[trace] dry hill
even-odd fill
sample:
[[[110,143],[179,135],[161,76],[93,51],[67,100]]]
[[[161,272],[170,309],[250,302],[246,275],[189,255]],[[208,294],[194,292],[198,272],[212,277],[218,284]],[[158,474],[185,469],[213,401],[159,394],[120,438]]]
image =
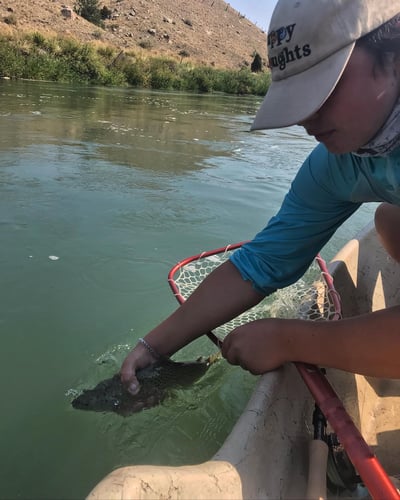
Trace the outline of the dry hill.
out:
[[[66,4],[60,0],[0,0],[0,34],[12,32],[32,31],[73,37],[83,42],[94,41],[118,47],[124,50],[133,50],[147,54],[169,55],[180,58],[189,58],[195,62],[222,68],[237,69],[252,62],[254,53],[258,52],[264,58],[266,51],[266,34],[223,0],[105,0],[100,2],[100,7],[106,6],[112,13],[111,18],[105,21],[105,30],[88,22],[74,13],[72,9],[74,4]]]

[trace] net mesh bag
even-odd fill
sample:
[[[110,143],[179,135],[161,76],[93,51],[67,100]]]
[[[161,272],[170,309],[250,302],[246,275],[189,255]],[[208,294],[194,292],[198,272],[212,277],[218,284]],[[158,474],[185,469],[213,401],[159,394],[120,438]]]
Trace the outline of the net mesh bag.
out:
[[[340,318],[340,299],[333,286],[332,279],[328,272],[324,261],[318,256],[302,278],[292,285],[277,291],[264,299],[258,304],[232,320],[216,328],[213,332],[219,339],[223,339],[230,331],[239,326],[252,321],[264,318],[296,318],[316,321],[327,320],[335,320]],[[176,297],[180,303],[184,302],[205,278],[209,274],[220,265],[225,262],[240,244],[204,253],[187,259],[176,265],[171,271],[169,277],[169,283]]]

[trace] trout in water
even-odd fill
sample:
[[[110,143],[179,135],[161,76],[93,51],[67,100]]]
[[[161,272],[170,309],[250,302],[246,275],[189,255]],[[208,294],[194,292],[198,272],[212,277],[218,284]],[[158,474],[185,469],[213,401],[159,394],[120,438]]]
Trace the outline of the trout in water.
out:
[[[136,375],[140,385],[139,393],[133,396],[120,381],[120,374],[116,374],[111,378],[101,381],[92,389],[86,389],[71,402],[72,406],[76,409],[103,412],[114,412],[122,416],[126,416],[157,405],[163,401],[173,389],[188,387],[204,375],[210,366],[221,357],[219,353],[206,358],[201,358],[193,362],[175,362],[168,359],[163,359],[148,367],[137,371]]]

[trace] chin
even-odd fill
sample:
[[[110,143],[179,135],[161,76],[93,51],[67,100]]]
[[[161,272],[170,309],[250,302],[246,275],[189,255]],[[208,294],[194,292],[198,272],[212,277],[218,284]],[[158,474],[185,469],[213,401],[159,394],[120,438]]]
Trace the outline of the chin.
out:
[[[350,144],[340,144],[327,141],[328,142],[321,141],[330,153],[339,155],[340,154],[345,154],[353,152],[358,150],[360,146],[354,146]]]

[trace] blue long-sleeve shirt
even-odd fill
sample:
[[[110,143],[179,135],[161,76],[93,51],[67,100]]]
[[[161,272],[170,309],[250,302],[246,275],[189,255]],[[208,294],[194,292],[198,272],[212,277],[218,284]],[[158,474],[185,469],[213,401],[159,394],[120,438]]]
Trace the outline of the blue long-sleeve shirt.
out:
[[[243,278],[251,281],[255,289],[265,295],[296,282],[304,273],[316,255],[331,237],[339,226],[348,218],[365,202],[380,202],[384,201],[400,206],[400,147],[387,157],[362,157],[352,154],[337,155],[329,153],[321,143],[314,150],[306,160],[295,177],[279,211],[269,222],[267,226],[255,236],[253,240],[245,244],[232,255],[230,259],[240,272]]]

